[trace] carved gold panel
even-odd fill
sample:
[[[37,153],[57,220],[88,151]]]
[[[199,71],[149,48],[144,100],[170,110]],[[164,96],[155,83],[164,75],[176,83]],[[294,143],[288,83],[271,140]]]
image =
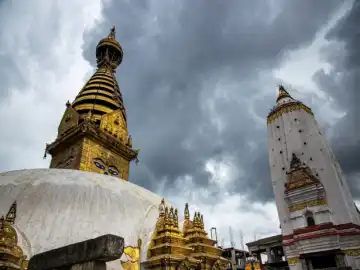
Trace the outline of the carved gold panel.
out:
[[[94,172],[102,174],[106,174],[115,176],[128,181],[130,162],[125,159],[119,155],[114,153],[96,142],[88,138],[84,138],[83,140],[80,166],[80,170]],[[113,171],[117,171],[117,174],[110,173]],[[99,163],[101,164],[99,167]]]
[[[64,114],[58,128],[58,134],[59,136],[68,130],[78,125],[79,118],[79,114],[70,106],[68,106],[64,113]]]
[[[289,211],[292,212],[298,211],[307,208],[305,207],[310,207],[324,205],[328,204],[326,199],[321,199],[319,200],[314,200],[297,204],[295,204],[289,207]]]
[[[103,115],[102,118],[100,125],[100,128],[108,134],[112,135],[115,138],[122,142],[127,143],[128,135],[127,125],[122,113],[120,110],[116,110],[116,111]]]

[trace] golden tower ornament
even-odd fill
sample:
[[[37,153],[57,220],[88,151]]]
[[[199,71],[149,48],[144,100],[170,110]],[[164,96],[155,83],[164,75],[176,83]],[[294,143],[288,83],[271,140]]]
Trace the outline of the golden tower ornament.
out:
[[[127,116],[122,96],[115,75],[116,68],[121,64],[123,56],[123,51],[120,45],[115,38],[115,26],[113,26],[108,36],[100,41],[96,48],[97,69],[95,73],[83,87],[73,102],[67,102],[65,112],[59,126],[57,139],[52,143],[46,146],[46,152],[51,154],[52,158],[50,168],[73,169],[108,174],[128,181],[130,162],[134,160],[138,162],[138,151],[132,149],[132,139],[128,132],[127,123]]]

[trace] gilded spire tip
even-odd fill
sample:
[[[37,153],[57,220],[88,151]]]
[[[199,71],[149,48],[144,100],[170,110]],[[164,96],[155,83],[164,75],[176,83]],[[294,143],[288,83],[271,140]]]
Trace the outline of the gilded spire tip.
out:
[[[174,218],[175,224],[174,224],[177,228],[178,226],[178,211],[175,207],[174,216]]]
[[[164,197],[161,201],[161,202],[158,209],[159,209],[159,217],[161,217],[165,215],[165,202]]]
[[[184,216],[186,220],[189,220],[190,219],[190,215],[188,205],[188,203],[185,204]]]
[[[293,98],[290,95],[285,89],[281,83],[279,86],[278,84],[278,96],[276,101],[278,102],[281,99],[286,97],[291,98]]]
[[[115,27],[115,25],[113,25],[108,36],[108,38],[115,39],[116,32]]]
[[[14,202],[11,206],[7,214],[6,215],[5,219],[7,223],[13,224],[15,223],[16,215],[16,211],[17,205],[15,200]]]

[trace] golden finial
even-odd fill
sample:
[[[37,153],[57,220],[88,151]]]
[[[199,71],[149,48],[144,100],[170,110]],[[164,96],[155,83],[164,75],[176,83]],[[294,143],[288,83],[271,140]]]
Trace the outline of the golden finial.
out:
[[[113,39],[115,39],[116,30],[115,29],[115,25],[113,25],[110,32],[108,36],[108,38]]]
[[[278,88],[278,96],[276,101],[278,102],[281,99],[286,97],[291,98],[292,98],[288,92],[287,92],[283,86],[284,85],[279,85]]]
[[[194,213],[193,222],[193,223],[196,228],[198,221],[197,223],[198,219],[197,216],[197,212]]]
[[[174,223],[174,210],[172,206],[170,207],[169,216],[169,222],[172,226]]]
[[[66,107],[72,106],[71,105],[71,104],[69,100],[66,102]]]
[[[159,217],[163,217],[165,214],[165,202],[164,197],[161,201],[161,202],[158,209],[159,209]]]
[[[178,226],[178,211],[176,208],[174,214],[174,218],[175,224],[174,224],[177,228]]]
[[[16,200],[11,206],[7,214],[5,219],[7,223],[14,224],[16,217],[16,209],[17,205],[16,204]]]
[[[204,223],[203,216],[201,213],[200,218],[200,224],[202,229],[204,229]]]
[[[184,217],[185,215],[185,220],[189,220],[190,219],[190,215],[188,205],[188,203],[185,204]]]

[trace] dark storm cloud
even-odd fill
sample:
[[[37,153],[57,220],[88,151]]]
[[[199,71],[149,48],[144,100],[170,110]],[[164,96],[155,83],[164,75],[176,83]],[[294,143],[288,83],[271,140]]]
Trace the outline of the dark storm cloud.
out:
[[[184,176],[192,176],[198,186],[208,186],[210,175],[204,169],[204,164],[210,159],[221,161],[227,156],[232,156],[232,165],[244,171],[243,175],[237,179],[231,192],[248,194],[252,200],[266,201],[273,197],[267,159],[266,124],[265,118],[268,110],[273,104],[273,98],[259,99],[251,102],[260,89],[277,87],[273,79],[264,79],[264,74],[278,65],[286,51],[308,45],[313,39],[315,34],[339,5],[341,1],[277,1],[277,16],[270,20],[272,9],[262,1],[199,1],[114,1],[104,9],[105,20],[96,31],[85,35],[85,57],[94,64],[94,49],[98,40],[106,34],[113,23],[117,26],[117,37],[124,50],[124,61],[116,73],[125,101],[129,117],[129,126],[135,146],[141,149],[140,166],[133,166],[130,178],[135,182],[155,191],[159,180],[166,179],[166,187],[171,188],[176,180]],[[251,106],[256,107],[252,110],[264,120],[258,125],[249,109]],[[215,124],[216,120],[222,122],[219,129]],[[257,147],[250,147],[248,142],[253,142]]]
[[[359,127],[360,121],[360,93],[359,89],[360,83],[360,32],[359,28],[360,22],[360,1],[355,1],[353,6],[349,13],[330,31],[327,37],[328,41],[337,41],[337,43],[327,48],[326,53],[328,57],[328,61],[332,64],[333,69],[330,73],[326,73],[322,70],[318,71],[314,77],[322,89],[332,96],[338,108],[346,114],[333,129],[334,134],[331,142],[335,153],[349,182],[354,196],[359,200],[360,194],[360,188],[358,182],[360,172],[360,168],[358,164],[358,159],[360,155],[360,131]]]

